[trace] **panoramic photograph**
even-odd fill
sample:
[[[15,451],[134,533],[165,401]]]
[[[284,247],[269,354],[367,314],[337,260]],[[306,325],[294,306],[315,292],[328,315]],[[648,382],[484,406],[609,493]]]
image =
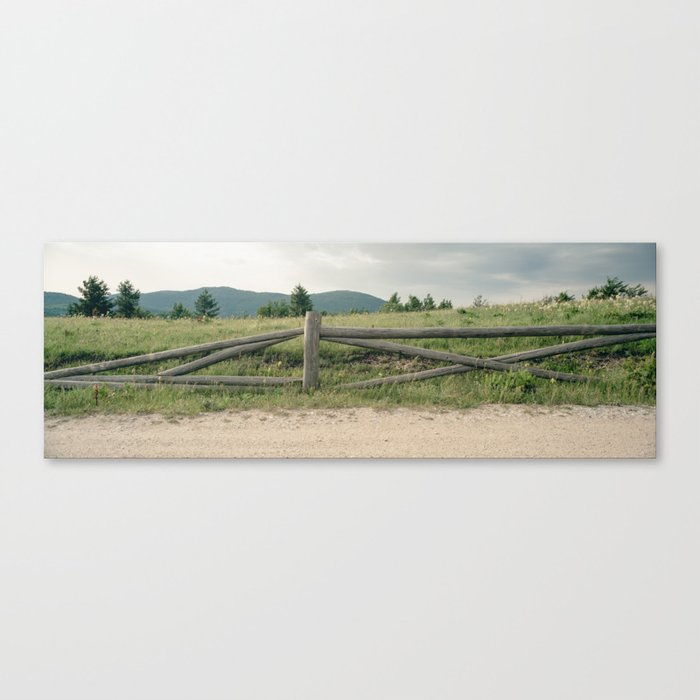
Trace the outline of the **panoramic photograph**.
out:
[[[656,458],[656,245],[652,243],[67,243],[46,243],[44,250],[44,458],[214,458],[342,458],[557,459]]]

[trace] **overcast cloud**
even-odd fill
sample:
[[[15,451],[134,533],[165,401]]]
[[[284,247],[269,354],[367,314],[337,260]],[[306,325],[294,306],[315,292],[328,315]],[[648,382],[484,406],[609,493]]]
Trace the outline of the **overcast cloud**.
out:
[[[410,293],[422,297],[430,292],[436,300],[448,298],[456,305],[469,305],[478,294],[495,303],[533,300],[565,290],[578,296],[614,275],[631,284],[641,284],[654,294],[656,290],[656,246],[652,243],[462,243],[237,243],[50,243],[45,246],[44,265],[44,290],[78,295],[77,288],[90,275],[99,276],[114,290],[121,281],[128,279],[143,292],[166,289],[181,290],[202,287],[226,286],[257,291],[288,292],[299,282],[312,293],[349,288],[386,299],[395,291],[405,300]]]

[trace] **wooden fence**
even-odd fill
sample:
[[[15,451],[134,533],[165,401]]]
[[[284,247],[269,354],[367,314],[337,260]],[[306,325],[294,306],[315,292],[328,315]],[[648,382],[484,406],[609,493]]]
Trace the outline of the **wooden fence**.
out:
[[[454,328],[362,328],[322,326],[320,313],[311,311],[306,314],[304,327],[220,341],[45,372],[45,384],[67,388],[78,387],[93,387],[99,383],[113,386],[170,384],[192,388],[252,386],[264,387],[300,383],[304,392],[320,387],[320,344],[324,341],[452,363],[445,367],[351,383],[341,384],[338,388],[355,389],[394,383],[409,382],[482,369],[507,372],[524,371],[538,377],[563,381],[590,381],[592,377],[549,370],[522,363],[547,357],[656,337],[656,324],[527,326],[476,328],[462,327]],[[302,335],[304,352],[303,377],[284,377],[209,375],[192,375],[195,371],[249,352],[254,352]],[[398,339],[535,337],[580,336],[593,337],[490,358],[481,358],[386,341]],[[97,374],[104,371],[196,355],[202,356],[152,375]]]

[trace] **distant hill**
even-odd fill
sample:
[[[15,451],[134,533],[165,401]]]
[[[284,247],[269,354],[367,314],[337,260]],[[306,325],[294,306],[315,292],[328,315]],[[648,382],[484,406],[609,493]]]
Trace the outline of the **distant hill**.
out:
[[[220,306],[220,316],[256,316],[258,308],[272,301],[289,301],[291,295],[274,292],[256,292],[225,287],[206,287]],[[310,294],[314,310],[330,313],[346,313],[352,310],[374,312],[382,306],[384,300],[364,293],[346,290]],[[175,291],[170,290],[142,293],[139,305],[155,314],[160,314],[170,311],[175,303],[180,303],[193,312],[195,301],[204,288],[191,290]],[[61,316],[66,314],[69,304],[78,301],[77,297],[61,293],[44,292],[44,316]]]
[[[275,300],[287,298],[285,294],[273,293],[262,293],[236,289],[228,287],[207,287],[207,289],[220,306],[220,316],[253,316],[257,314],[257,309],[269,300]],[[195,301],[205,288],[200,288],[192,290],[176,291],[166,290],[141,294],[140,305],[144,308],[156,314],[169,312],[175,303],[181,303],[190,311],[194,312]]]
[[[359,311],[376,312],[386,301],[364,293],[347,290],[334,291],[314,294],[310,294],[314,310],[321,311],[325,311],[330,314],[343,313],[347,313],[351,311]]]
[[[78,297],[66,294],[53,292],[44,292],[44,316],[49,316],[49,317],[66,315],[69,305],[78,301]]]

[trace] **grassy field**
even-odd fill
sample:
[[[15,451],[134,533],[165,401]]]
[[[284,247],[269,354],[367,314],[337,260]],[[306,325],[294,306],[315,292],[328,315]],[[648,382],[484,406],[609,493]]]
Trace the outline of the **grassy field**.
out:
[[[321,342],[321,388],[309,394],[302,393],[300,385],[271,388],[234,387],[193,390],[170,386],[113,388],[103,386],[96,397],[93,388],[75,389],[45,388],[45,408],[48,415],[70,415],[94,413],[162,413],[166,415],[185,415],[208,411],[253,408],[272,410],[299,408],[371,406],[380,407],[464,408],[485,403],[575,404],[654,404],[656,395],[656,341],[652,339],[542,360],[536,366],[601,378],[587,383],[562,382],[537,378],[523,372],[505,373],[482,370],[417,382],[354,390],[339,389],[338,384],[438,367],[443,363]],[[45,318],[44,370],[49,370],[242,336],[302,326],[302,319],[216,319],[206,322],[155,319],[145,320],[69,318]],[[528,303],[442,311],[386,314],[359,314],[323,317],[324,326],[435,327],[650,323],[656,320],[655,298],[639,298],[554,304]],[[197,374],[221,375],[302,376],[303,357],[301,337],[201,370]],[[549,338],[443,339],[409,341],[423,347],[482,357],[490,357],[573,340],[581,337]],[[152,374],[184,362],[185,358],[117,370],[111,374]]]

